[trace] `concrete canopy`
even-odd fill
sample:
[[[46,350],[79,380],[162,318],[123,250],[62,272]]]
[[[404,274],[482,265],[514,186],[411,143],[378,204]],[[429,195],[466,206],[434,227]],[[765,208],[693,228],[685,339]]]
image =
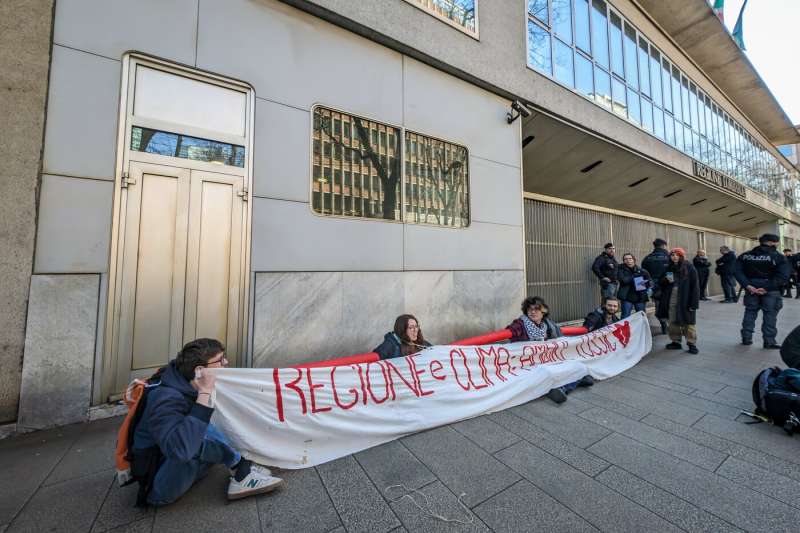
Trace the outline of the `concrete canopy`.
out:
[[[778,216],[770,210],[766,199],[748,188],[746,198],[738,197],[696,178],[668,168],[625,149],[540,113],[525,121],[523,125],[523,140],[533,136],[523,149],[523,173],[524,191],[697,226],[740,235],[754,236],[759,224],[776,220]],[[588,167],[599,161],[592,169]]]
[[[653,19],[739,108],[774,145],[800,143],[800,134],[745,54],[738,46],[716,16],[706,0],[638,0],[639,4]]]

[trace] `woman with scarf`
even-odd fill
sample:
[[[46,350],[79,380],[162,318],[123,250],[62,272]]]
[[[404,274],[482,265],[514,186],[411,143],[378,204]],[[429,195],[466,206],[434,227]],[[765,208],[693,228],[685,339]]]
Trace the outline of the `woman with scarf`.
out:
[[[619,287],[617,295],[621,304],[622,318],[628,318],[631,314],[632,310],[639,311],[644,311],[648,300],[648,290],[652,285],[651,277],[649,273],[636,264],[636,258],[630,253],[623,254],[623,263],[619,266],[617,276]]]
[[[658,304],[656,316],[661,319],[666,319],[668,323],[668,333],[672,342],[666,345],[667,349],[678,350],[682,349],[682,337],[686,338],[689,353],[694,354],[698,353],[697,345],[696,312],[699,307],[699,299],[700,295],[697,272],[691,262],[686,260],[685,250],[681,248],[673,248],[670,253],[670,262],[665,275],[660,279],[662,297]]]
[[[385,334],[383,343],[373,350],[380,356],[380,359],[387,359],[408,356],[419,352],[423,349],[432,345],[425,340],[417,319],[413,315],[407,314],[397,316],[393,330]]]
[[[506,327],[512,332],[511,342],[534,341],[544,341],[557,338],[562,336],[561,330],[556,323],[549,318],[549,308],[541,297],[527,297],[521,304],[522,315]],[[580,380],[557,388],[551,389],[546,396],[556,403],[562,403],[568,399],[566,395],[578,386],[590,386],[594,384],[593,378],[587,375]]]

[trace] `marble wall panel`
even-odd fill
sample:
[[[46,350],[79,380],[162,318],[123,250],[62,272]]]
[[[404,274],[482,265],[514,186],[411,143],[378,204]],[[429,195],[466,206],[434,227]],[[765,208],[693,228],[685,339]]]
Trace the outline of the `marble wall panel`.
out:
[[[453,298],[453,271],[411,271],[404,273],[405,312],[413,315],[418,319],[427,341],[436,344],[443,344],[454,340],[453,334],[455,321],[452,308]]]
[[[343,303],[342,332],[346,335],[345,350],[342,355],[367,352],[379,345],[383,340],[385,333],[392,330],[395,318],[405,312],[404,273],[400,272],[343,272],[342,277],[342,291]]]
[[[31,279],[18,425],[18,428],[37,429],[68,424],[86,420],[92,386],[100,275],[34,275]]]

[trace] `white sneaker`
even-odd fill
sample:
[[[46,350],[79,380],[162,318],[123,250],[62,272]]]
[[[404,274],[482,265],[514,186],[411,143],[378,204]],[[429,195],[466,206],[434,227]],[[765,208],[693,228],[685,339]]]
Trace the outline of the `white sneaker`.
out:
[[[229,500],[239,499],[253,495],[269,492],[283,484],[283,479],[272,476],[270,470],[260,465],[253,463],[250,468],[250,473],[243,479],[240,482],[231,476],[228,487],[227,496]]]

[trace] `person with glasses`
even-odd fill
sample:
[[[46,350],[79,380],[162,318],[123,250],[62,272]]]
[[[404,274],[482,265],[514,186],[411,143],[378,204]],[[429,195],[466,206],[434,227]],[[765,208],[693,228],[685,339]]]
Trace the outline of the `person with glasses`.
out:
[[[413,315],[407,314],[403,314],[396,318],[393,331],[386,333],[384,337],[384,341],[372,351],[377,352],[381,359],[388,359],[412,355],[431,345],[424,337],[418,320]]]
[[[231,471],[226,496],[231,500],[272,491],[283,483],[281,479],[273,476],[267,468],[245,458],[231,446],[226,436],[209,422],[214,411],[212,400],[215,384],[215,374],[210,369],[223,368],[228,365],[224,346],[218,340],[203,338],[188,342],[171,362],[158,372],[152,387],[147,393],[143,411],[134,431],[132,470],[143,469],[136,462],[143,460],[149,462],[143,468],[150,473],[145,486],[147,504],[160,506],[172,503],[188,491],[195,482],[204,477],[213,465],[223,464]]]
[[[515,342],[533,341],[538,342],[554,339],[563,336],[560,328],[549,316],[549,309],[543,298],[535,296],[526,298],[521,305],[522,315],[506,327],[512,334],[510,341]],[[579,386],[592,386],[594,382],[592,377],[587,375],[580,380],[552,389],[547,393],[547,397],[556,403],[563,403],[567,398],[567,394]]]

